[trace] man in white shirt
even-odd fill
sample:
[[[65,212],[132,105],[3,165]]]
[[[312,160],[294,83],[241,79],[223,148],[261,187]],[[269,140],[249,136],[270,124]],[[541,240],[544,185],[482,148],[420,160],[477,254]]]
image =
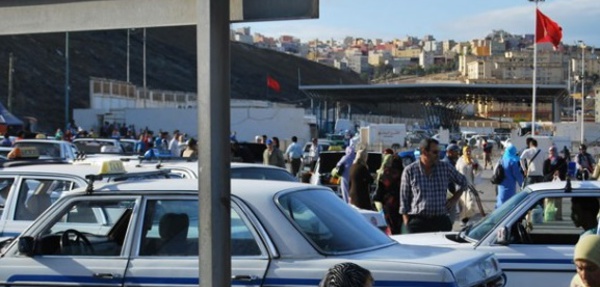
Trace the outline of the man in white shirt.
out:
[[[520,157],[522,170],[524,171],[526,179],[524,184],[527,185],[534,183],[543,182],[543,163],[546,157],[547,157],[542,150],[537,147],[537,141],[532,137],[529,141],[529,148],[523,151]]]
[[[291,164],[290,168],[290,172],[295,176],[296,176],[300,169],[301,164],[301,160],[303,153],[302,148],[298,142],[297,143],[298,140],[296,136],[292,136],[291,141],[292,139],[292,144],[289,145],[284,154],[284,155],[288,157],[288,159]]]
[[[169,141],[168,148],[171,154],[171,156],[175,157],[179,157],[180,156],[179,139],[178,141],[180,134],[179,130],[175,130],[173,133],[173,136],[171,140]]]
[[[318,139],[316,138],[312,138],[312,144],[309,151],[310,166],[310,170],[313,171],[314,171],[315,166],[320,154],[321,150],[321,148],[318,143]]]

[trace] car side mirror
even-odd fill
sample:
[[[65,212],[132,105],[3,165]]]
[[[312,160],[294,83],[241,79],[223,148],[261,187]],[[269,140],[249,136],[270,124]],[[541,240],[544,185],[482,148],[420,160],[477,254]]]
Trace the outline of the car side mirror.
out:
[[[496,244],[503,245],[509,245],[510,241],[509,240],[510,235],[509,234],[508,228],[505,226],[504,226],[497,230],[496,237]]]
[[[19,238],[18,243],[18,252],[29,257],[33,256],[35,249],[35,240],[33,237],[29,236],[24,236]]]

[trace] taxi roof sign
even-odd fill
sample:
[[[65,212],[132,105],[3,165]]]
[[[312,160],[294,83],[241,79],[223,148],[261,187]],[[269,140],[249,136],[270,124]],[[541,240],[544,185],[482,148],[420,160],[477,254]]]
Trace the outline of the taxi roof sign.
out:
[[[123,164],[120,160],[109,160],[101,163],[100,172],[99,170],[99,175],[118,174],[122,174],[127,173]]]

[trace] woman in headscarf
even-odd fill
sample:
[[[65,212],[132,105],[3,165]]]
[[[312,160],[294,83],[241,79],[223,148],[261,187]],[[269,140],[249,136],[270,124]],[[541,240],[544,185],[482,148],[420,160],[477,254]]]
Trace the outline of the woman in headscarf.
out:
[[[588,235],[580,238],[575,247],[573,259],[577,272],[572,279],[570,286],[573,287],[600,287],[600,235]]]
[[[349,146],[345,148],[345,155],[340,159],[336,165],[341,174],[340,190],[343,200],[347,203],[349,203],[349,182],[350,168],[356,156],[356,154],[353,147]]]
[[[194,138],[190,138],[188,141],[187,146],[184,151],[183,150],[182,157],[198,158],[198,149],[197,142]]]
[[[392,234],[401,234],[402,218],[399,213],[399,197],[400,181],[403,170],[403,166],[401,158],[390,149],[385,149],[381,166],[377,171],[377,186],[374,198],[373,198],[375,206],[379,212],[383,210],[386,221]]]
[[[517,184],[522,187],[523,181],[523,175],[521,171],[520,165],[519,158],[516,147],[511,144],[506,147],[503,155],[501,159],[502,167],[504,170],[504,178],[498,186],[497,200],[495,208],[497,208],[500,206],[516,193],[516,188]]]
[[[565,180],[568,168],[566,160],[558,155],[557,147],[551,146],[548,151],[548,158],[544,161],[543,165],[543,169],[544,181],[549,182],[557,179],[560,180]]]
[[[356,156],[349,172],[349,189],[350,203],[355,206],[362,209],[373,210],[370,196],[370,184],[374,181],[369,171],[367,164],[367,158],[368,154],[366,149],[361,149],[357,151]]]
[[[553,181],[561,181],[566,179],[567,172],[568,168],[568,164],[566,160],[560,156],[558,154],[557,148],[554,146],[550,146],[548,152],[548,158],[544,161],[543,166],[543,171],[544,181],[548,182]],[[557,209],[556,211],[555,218],[562,219],[562,198],[545,198],[545,207],[551,201]]]
[[[463,147],[462,156],[457,160],[456,167],[457,171],[465,176],[469,185],[475,185],[475,179],[478,174],[480,170],[478,162],[472,155],[471,147],[467,145]],[[459,202],[460,209],[460,213],[459,217],[464,225],[467,223],[470,217],[472,217],[476,212],[476,200],[469,191],[464,191]]]

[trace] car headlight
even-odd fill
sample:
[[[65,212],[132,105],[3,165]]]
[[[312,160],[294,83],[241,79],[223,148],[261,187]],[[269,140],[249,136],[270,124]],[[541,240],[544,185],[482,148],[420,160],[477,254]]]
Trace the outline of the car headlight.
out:
[[[487,283],[492,283],[487,281],[497,277],[502,273],[497,260],[494,256],[489,256],[483,260],[481,260],[474,264],[468,266],[456,273],[456,279],[459,287],[480,286],[488,286]],[[499,283],[502,285],[492,285],[495,286],[502,286],[505,284]]]

